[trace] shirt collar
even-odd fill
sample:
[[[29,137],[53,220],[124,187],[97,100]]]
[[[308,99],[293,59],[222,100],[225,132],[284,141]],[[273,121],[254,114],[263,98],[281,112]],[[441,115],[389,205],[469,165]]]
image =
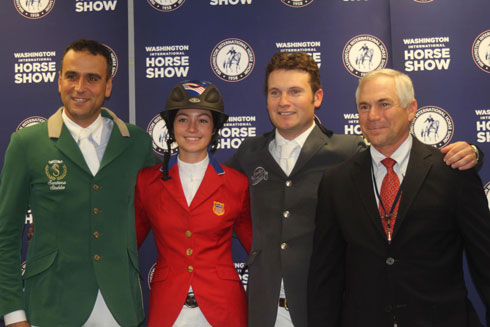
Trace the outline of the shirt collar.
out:
[[[215,171],[218,175],[222,175],[226,173],[219,163],[214,157],[213,155],[208,152],[209,164],[213,167]],[[168,164],[168,170],[170,170],[178,161],[177,156],[171,156],[171,157]],[[163,171],[163,167],[159,170]]]
[[[296,143],[302,148],[308,137],[314,128],[315,126],[314,120],[311,126],[306,130],[302,133],[292,140],[288,140],[283,137],[278,131],[276,127],[275,132],[275,141],[277,146],[279,146],[290,142],[294,142]]]
[[[177,160],[179,167],[180,168],[189,173],[192,174],[199,171],[207,169],[208,163],[209,165],[209,158],[208,153],[205,158],[202,160],[196,163],[187,163],[183,161],[177,156]]]
[[[405,141],[402,143],[390,157],[396,161],[396,165],[401,166],[409,158],[409,154],[413,143],[412,136],[409,134]],[[374,146],[370,146],[370,152],[373,163],[378,167],[384,166],[381,162],[386,156],[382,154],[377,150],[376,150]]]
[[[103,125],[102,117],[100,113],[96,119],[92,124],[85,128],[82,127],[71,120],[66,114],[64,109],[62,113],[62,118],[64,123],[73,137],[77,143],[79,142],[80,134],[83,129],[88,130],[91,137],[94,142],[99,146],[101,142]]]

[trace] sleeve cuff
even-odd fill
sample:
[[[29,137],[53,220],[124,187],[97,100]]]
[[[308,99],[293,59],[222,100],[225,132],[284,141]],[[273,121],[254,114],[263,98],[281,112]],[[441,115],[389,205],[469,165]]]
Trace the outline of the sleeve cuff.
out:
[[[24,310],[17,310],[4,315],[4,322],[6,326],[13,324],[18,322],[27,321],[26,315]]]

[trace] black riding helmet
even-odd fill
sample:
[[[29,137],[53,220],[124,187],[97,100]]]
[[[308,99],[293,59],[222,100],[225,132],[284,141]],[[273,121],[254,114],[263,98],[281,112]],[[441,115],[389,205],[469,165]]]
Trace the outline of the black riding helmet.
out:
[[[168,175],[168,162],[170,158],[170,154],[171,144],[175,141],[173,125],[178,109],[202,109],[211,111],[213,119],[213,135],[210,142],[211,152],[215,151],[218,145],[219,135],[218,131],[221,129],[228,118],[224,111],[224,104],[221,94],[214,84],[207,81],[199,81],[193,80],[180,82],[172,88],[166,102],[165,109],[160,114],[165,121],[168,132],[167,147],[168,151],[164,152],[163,176],[162,179],[166,180],[170,178]]]
[[[169,131],[173,130],[173,120],[175,117],[176,111],[180,109],[203,109],[212,111],[214,122],[214,128],[217,132],[224,124],[228,118],[224,111],[224,105],[222,97],[219,91],[214,84],[206,81],[183,81],[174,86],[169,95],[166,102],[165,109],[160,114],[165,121],[167,128]]]

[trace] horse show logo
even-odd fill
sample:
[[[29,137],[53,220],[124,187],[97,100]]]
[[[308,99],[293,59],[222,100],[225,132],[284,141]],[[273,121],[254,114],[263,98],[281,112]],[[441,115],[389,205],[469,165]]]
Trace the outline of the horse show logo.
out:
[[[41,116],[33,116],[25,119],[17,126],[16,131],[20,130],[20,129],[35,125],[43,122],[47,120],[47,119]]]
[[[349,40],[345,46],[342,53],[342,59],[345,67],[351,75],[358,77],[362,77],[371,71],[381,69],[386,67],[388,59],[388,51],[384,43],[378,38],[372,35],[358,35]]]
[[[251,46],[241,39],[230,38],[219,42],[214,48],[211,53],[210,63],[213,71],[220,79],[230,82],[236,82],[245,79],[253,70],[255,63],[255,55]]]
[[[52,10],[54,6],[55,0],[14,0],[14,4],[17,11],[24,17],[30,19],[38,19],[42,18],[48,14]]]
[[[490,30],[486,30],[479,35],[475,40],[472,47],[472,53],[473,59],[475,63],[479,68],[487,73],[490,73]]]
[[[155,9],[159,11],[166,12],[168,12],[173,11],[178,9],[182,6],[185,1],[186,0],[147,0],[148,3]]]
[[[489,182],[485,185],[484,189],[487,199],[487,201],[489,205],[489,210],[490,208],[490,182]]]
[[[315,0],[281,0],[282,3],[288,6],[297,8],[302,7],[304,7],[312,3]]]
[[[113,78],[116,74],[118,70],[118,58],[114,50],[106,44],[102,44],[110,51],[112,65],[111,70],[111,75]]]
[[[444,109],[434,106],[427,106],[419,109],[416,114],[411,126],[411,132],[420,142],[440,148],[448,144],[452,139],[454,132],[454,124],[452,119],[448,113]]]
[[[152,141],[153,151],[158,154],[161,155],[168,151],[167,142],[168,136],[168,130],[166,126],[165,122],[160,115],[155,115],[157,116],[153,117],[149,124],[148,123],[147,131],[152,138],[153,142]],[[170,153],[172,155],[176,154],[177,150],[177,143],[173,142],[171,146]]]

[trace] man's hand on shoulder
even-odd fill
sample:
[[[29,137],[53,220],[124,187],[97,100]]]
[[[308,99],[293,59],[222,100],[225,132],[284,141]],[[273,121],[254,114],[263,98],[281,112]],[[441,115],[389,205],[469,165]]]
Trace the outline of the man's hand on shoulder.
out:
[[[29,323],[26,321],[21,321],[23,322],[18,322],[5,326],[8,327],[31,327],[30,323]]]
[[[474,167],[478,162],[477,154],[474,148],[468,143],[463,141],[459,141],[448,145],[440,150],[444,155],[444,162],[448,165],[455,169],[466,170]]]

